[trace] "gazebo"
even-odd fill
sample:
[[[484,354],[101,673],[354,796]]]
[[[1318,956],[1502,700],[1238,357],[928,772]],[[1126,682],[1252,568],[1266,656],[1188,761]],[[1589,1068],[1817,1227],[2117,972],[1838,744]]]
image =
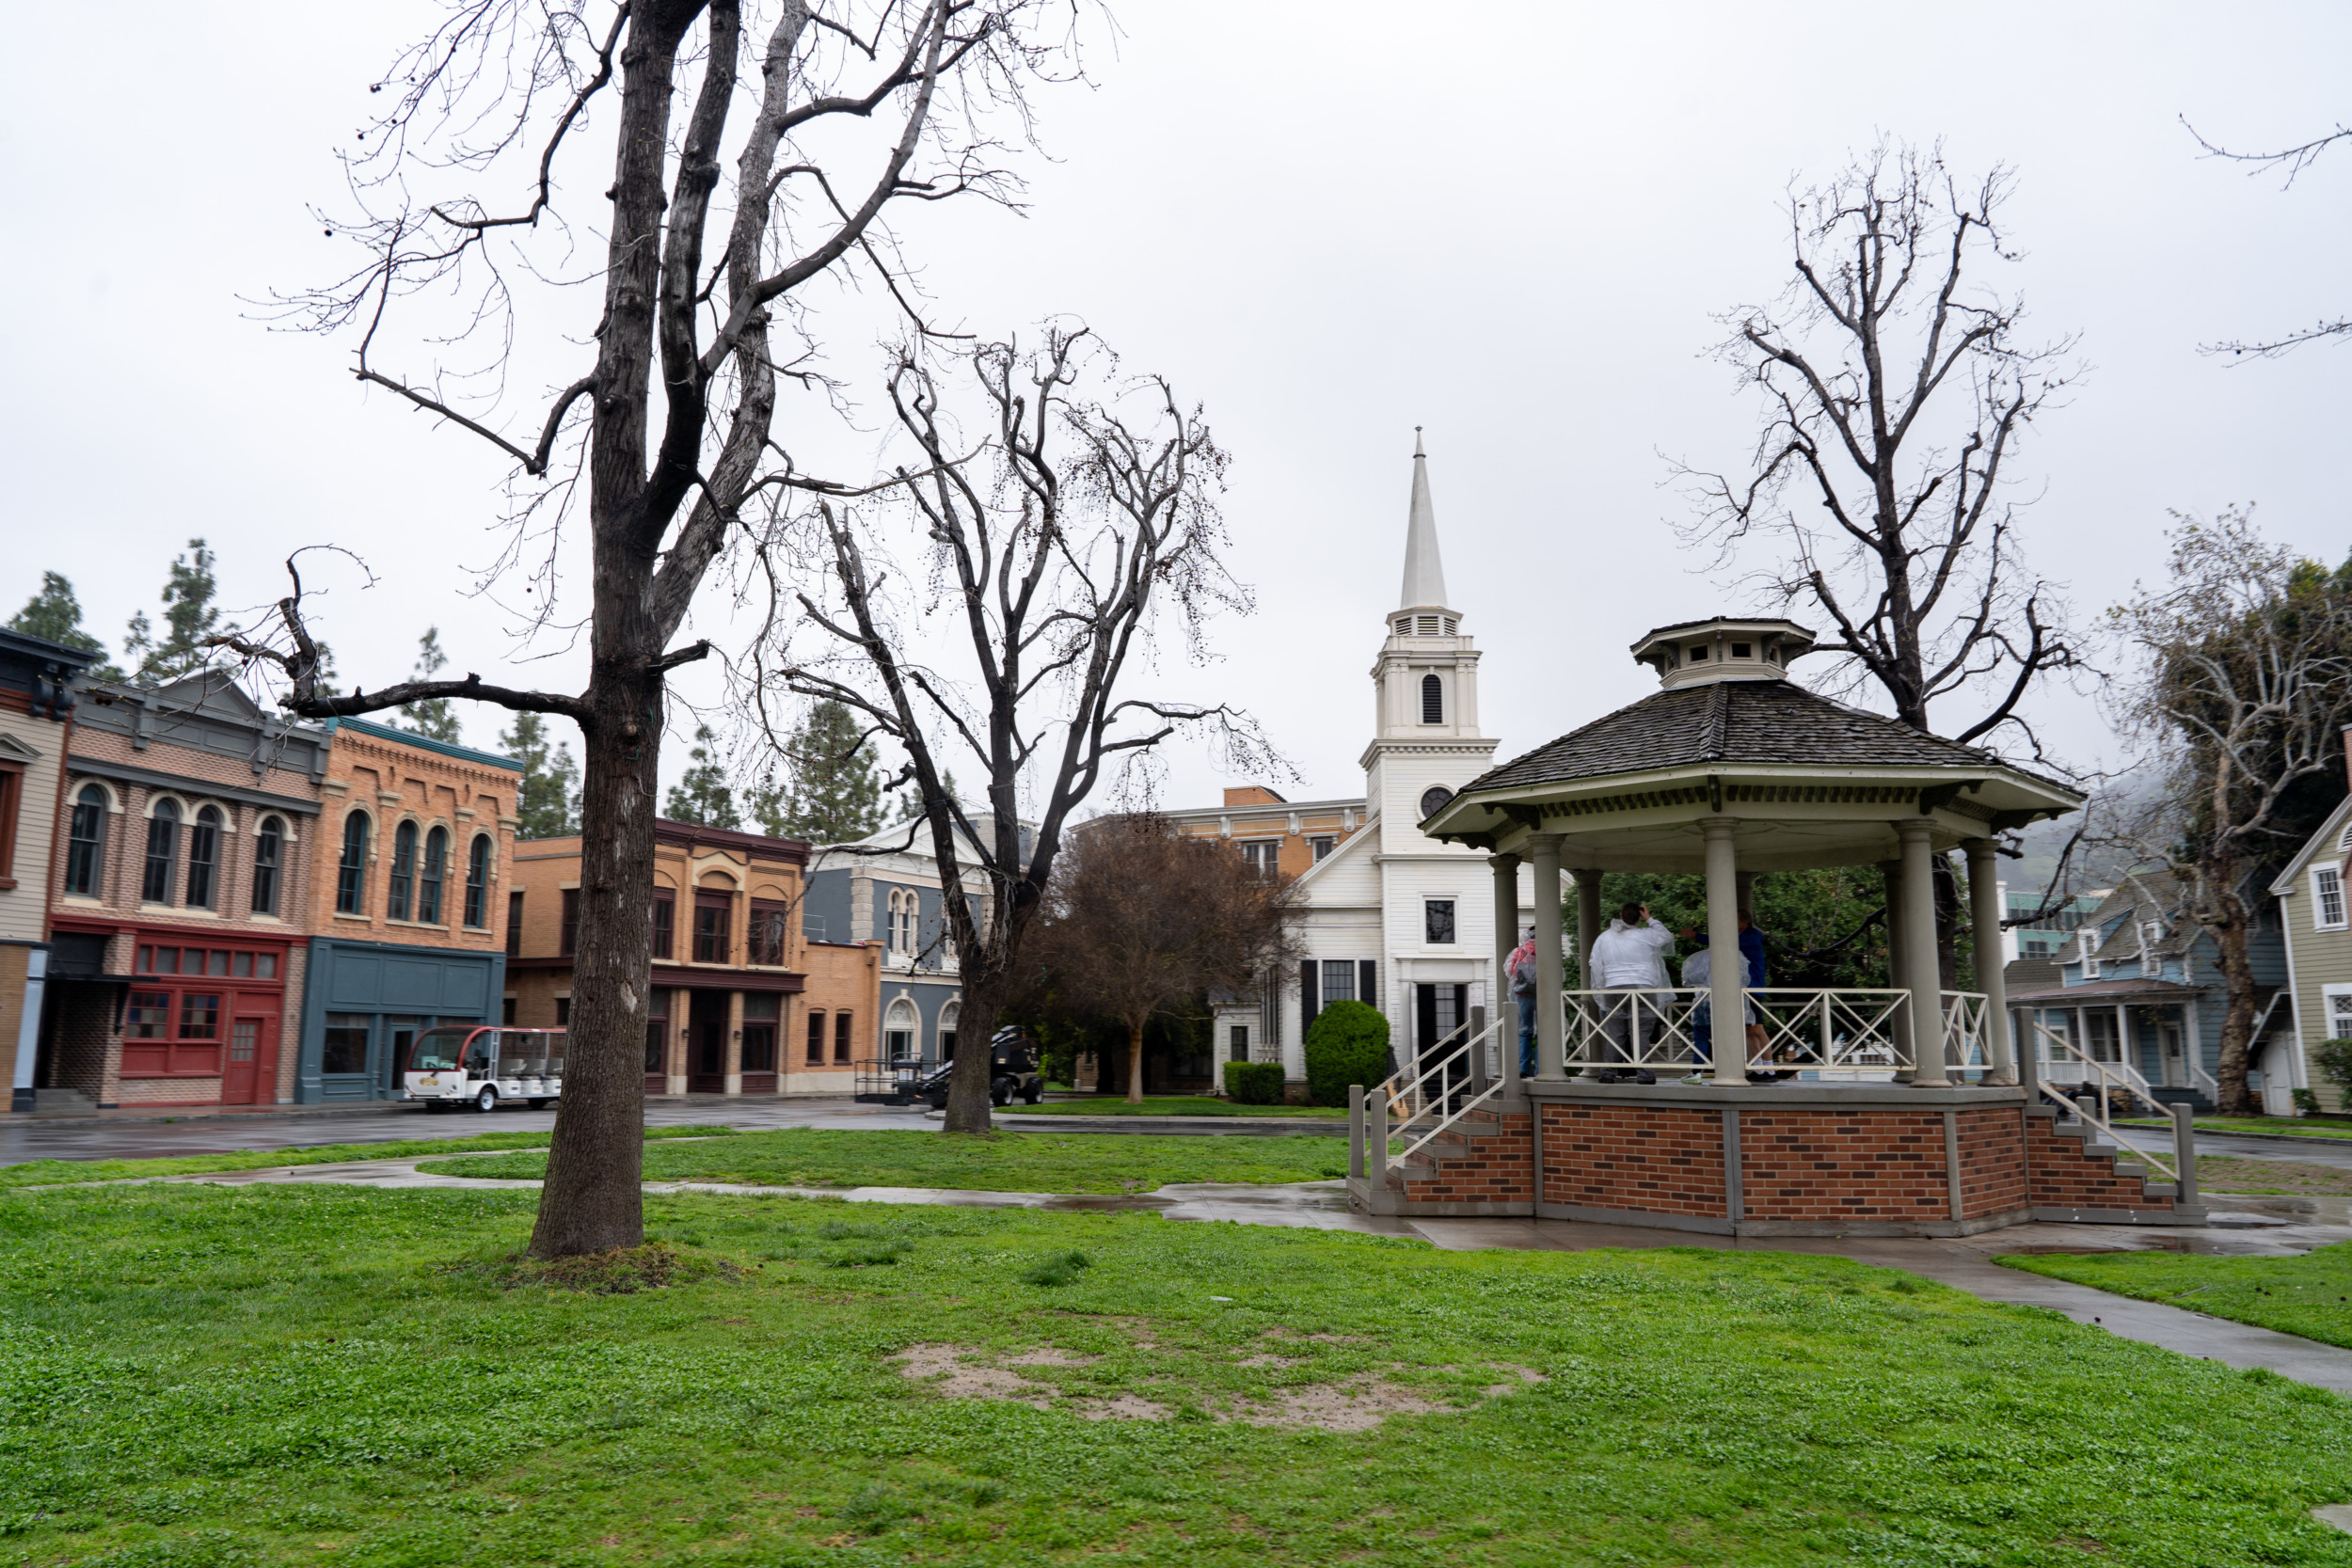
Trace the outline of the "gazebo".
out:
[[[2154,1181],[2020,1080],[1996,961],[1980,966],[1981,992],[1946,991],[1939,976],[1931,867],[1940,851],[1966,853],[1975,929],[1999,930],[1994,834],[2079,808],[2080,793],[1993,755],[1813,694],[1787,677],[1817,638],[1788,620],[1724,618],[1659,627],[1631,645],[1632,657],[1657,672],[1661,690],[1480,776],[1423,819],[1424,833],[1489,852],[1501,932],[1510,932],[1523,862],[1541,889],[1574,876],[1582,987],[1565,987],[1559,904],[1536,900],[1539,996],[1536,1077],[1518,1078],[1514,1019],[1499,1016],[1442,1062],[1413,1063],[1379,1095],[1403,1108],[1412,1143],[1398,1166],[1388,1166],[1386,1104],[1367,1114],[1352,1186],[1369,1211],[1413,1213],[1520,1213],[1752,1234],[1962,1234],[2036,1217],[2201,1223],[2187,1185]],[[1873,864],[1884,875],[1894,984],[1887,989],[1745,988],[1736,927],[1749,880],[1759,872]],[[1592,988],[1591,940],[1606,927],[1599,876],[1612,871],[1705,873],[1711,975],[1708,990]],[[1694,1059],[1701,1006],[1716,1021],[1709,1060]],[[1764,1049],[1752,1056],[1741,1019],[1764,1023]]]

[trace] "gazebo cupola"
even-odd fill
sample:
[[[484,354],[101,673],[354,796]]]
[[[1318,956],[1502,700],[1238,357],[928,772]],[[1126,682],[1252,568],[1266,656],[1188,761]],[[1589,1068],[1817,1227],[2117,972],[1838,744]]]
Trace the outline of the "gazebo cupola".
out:
[[[1729,680],[1785,679],[1788,663],[1811,651],[1817,639],[1811,631],[1786,620],[1724,618],[1681,624],[1654,629],[1631,645],[1634,658],[1658,672],[1666,689]]]

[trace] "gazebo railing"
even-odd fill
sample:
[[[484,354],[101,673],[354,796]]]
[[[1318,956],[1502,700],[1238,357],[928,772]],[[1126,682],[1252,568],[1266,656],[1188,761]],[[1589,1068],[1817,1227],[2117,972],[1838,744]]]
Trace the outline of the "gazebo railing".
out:
[[[1767,988],[1742,991],[1765,1035],[1762,1048],[1749,1055],[1749,1070],[1800,1072],[1820,1080],[1889,1080],[1915,1064],[1908,1045],[1910,991],[1886,988]],[[1712,1041],[1723,1038],[1719,1025],[1704,1056],[1697,1048],[1698,1009],[1712,999],[1706,989],[1676,989],[1565,990],[1565,1058],[1567,1070],[1598,1069],[1710,1072]],[[1945,991],[1940,1034],[1947,1071],[1965,1078],[1989,1067],[1987,1000],[1981,993]],[[1728,1027],[1744,1032],[1745,1019],[1733,1019]]]

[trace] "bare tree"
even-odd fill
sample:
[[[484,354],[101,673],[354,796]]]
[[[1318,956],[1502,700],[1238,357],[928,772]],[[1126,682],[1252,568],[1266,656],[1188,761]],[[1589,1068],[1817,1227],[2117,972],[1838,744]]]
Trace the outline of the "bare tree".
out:
[[[1177,836],[1166,819],[1142,812],[1103,819],[1077,831],[1055,875],[1035,956],[1061,1009],[1118,1022],[1128,1031],[1127,1101],[1141,1103],[1145,1030],[1154,1017],[1182,1015],[1213,990],[1244,990],[1270,973],[1279,973],[1299,950],[1290,920],[1297,901],[1290,880],[1263,875],[1224,843]]]
[[[2217,1079],[2222,1114],[2252,1114],[2247,1081],[2257,993],[2248,942],[2261,895],[2255,886],[2310,825],[2284,821],[2298,784],[2329,769],[2343,755],[2342,727],[2352,711],[2352,600],[2342,582],[2259,536],[2245,513],[2232,510],[2208,522],[2183,517],[2170,534],[2169,583],[2111,611],[2118,628],[2144,657],[2143,673],[2122,705],[2122,716],[2166,768],[2169,788],[2122,824],[2122,833],[2143,856],[2166,864],[2182,886],[2184,912],[2215,935],[2227,991]]]
[[[815,376],[789,339],[804,286],[853,265],[873,268],[902,304],[908,299],[884,215],[908,200],[1011,197],[988,125],[998,110],[1025,124],[1023,92],[1058,55],[1032,36],[1043,0],[782,0],[766,18],[737,1],[447,0],[443,21],[376,84],[391,102],[347,161],[355,214],[327,227],[358,243],[363,262],[334,284],[280,300],[291,325],[356,335],[355,375],[484,442],[513,462],[510,562],[535,539],[548,549],[532,583],[553,604],[555,544],[583,499],[592,575],[587,685],[579,692],[525,691],[466,679],[411,681],[337,698],[324,692],[298,574],[274,638],[225,640],[286,679],[285,706],[307,717],[351,715],[451,697],[570,718],[582,729],[583,869],[570,1069],[532,1248],[542,1257],[608,1249],[641,1242],[642,1049],[650,984],[648,907],[665,675],[709,648],[670,645],[747,499],[795,480],[771,436],[779,378]],[[577,344],[587,362],[535,411],[506,412],[505,373],[527,347],[558,357]],[[600,261],[582,270],[573,251],[601,230]],[[455,315],[423,310],[423,296],[455,297]],[[478,350],[471,368],[443,369],[445,356]],[[404,352],[434,362],[421,375],[396,362]],[[593,298],[557,288],[557,279],[596,284]],[[750,119],[729,134],[739,99]]]
[[[2183,118],[2183,123],[2208,156],[2249,165],[2248,175],[2281,172],[2281,191],[2289,188],[2332,144],[2352,140],[2352,128],[2340,123],[2328,133],[2297,145],[2275,150],[2256,152],[2233,151],[2210,141]],[[2320,320],[2312,326],[2275,339],[2253,341],[2234,340],[2202,346],[2202,353],[2274,357],[2303,344],[2326,339],[2352,337],[2352,316]]]
[[[961,980],[961,1038],[990,1038],[1075,812],[1114,770],[1186,728],[1213,737],[1236,773],[1272,763],[1250,722],[1232,708],[1126,694],[1159,626],[1171,624],[1196,659],[1203,619],[1218,610],[1248,610],[1251,601],[1219,559],[1226,536],[1216,501],[1226,462],[1197,407],[1186,411],[1164,380],[1116,381],[1116,361],[1088,332],[1049,325],[1038,348],[983,342],[954,356],[949,367],[970,387],[977,417],[967,437],[948,407],[948,386],[915,354],[900,354],[887,376],[890,401],[911,456],[876,487],[781,522],[765,559],[775,578],[774,641],[755,659],[759,701],[770,703],[770,673],[789,693],[843,703],[907,758],[886,788],[913,782],[922,806],[908,833],[929,832]],[[981,1133],[991,1127],[986,1052],[958,1054],[945,1130]],[[967,757],[982,782],[975,810],[944,786],[950,765]],[[787,587],[796,543],[805,537],[820,567],[804,586]],[[893,568],[892,540],[911,542],[921,560],[923,578]],[[799,626],[826,641],[813,648],[789,635]],[[1089,375],[1111,385],[1109,392],[1079,393]]]
[[[1757,577],[1775,607],[1811,606],[1832,625],[1819,651],[1844,655],[1847,686],[1875,685],[1900,721],[1926,732],[1938,699],[1982,690],[1984,708],[1943,732],[1963,742],[1991,741],[2014,729],[2041,754],[2020,704],[2040,678],[2078,664],[2061,599],[2023,563],[2003,470],[2026,428],[2067,385],[2072,339],[2036,346],[2023,341],[2023,305],[1975,284],[1978,264],[2012,259],[1997,217],[2012,181],[1999,166],[1966,191],[1945,170],[1939,151],[1881,146],[1826,183],[1792,192],[1788,207],[1794,278],[1775,302],[1725,312],[1730,334],[1716,352],[1760,398],[1766,416],[1748,472],[1738,477],[1677,466],[1699,502],[1685,537],[1715,546],[1726,561],[1755,533],[1776,539],[1787,555]]]

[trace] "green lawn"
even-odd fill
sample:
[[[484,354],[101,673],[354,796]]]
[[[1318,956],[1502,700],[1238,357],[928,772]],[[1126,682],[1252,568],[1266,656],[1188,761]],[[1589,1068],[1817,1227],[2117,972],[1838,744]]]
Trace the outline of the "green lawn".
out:
[[[1080,1100],[1049,1101],[1035,1106],[1019,1103],[999,1110],[996,1114],[1225,1117],[1347,1117],[1346,1108],[1283,1105],[1249,1105],[1205,1096],[1148,1096],[1139,1103],[1131,1103],[1119,1097],[1089,1097]]]
[[[2319,1121],[2307,1118],[2269,1117],[2225,1118],[2221,1117],[2198,1117],[2192,1124],[2197,1131],[2216,1134],[2247,1132],[2288,1135],[2328,1139],[2352,1139],[2352,1122]],[[2117,1118],[2117,1125],[2169,1130],[2171,1122],[2141,1118]]]
[[[2223,1257],[2150,1252],[2123,1252],[2080,1256],[2048,1255],[2000,1258],[2004,1264],[2137,1298],[2169,1302],[2209,1314],[2352,1348],[2352,1242],[2293,1257]]]
[[[131,1568],[669,1563],[771,1568],[929,1563],[1366,1564],[2352,1564],[2352,1540],[2307,1517],[2311,1506],[2352,1498],[2352,1411],[2333,1396],[2264,1373],[2239,1373],[1838,1259],[1753,1252],[1447,1253],[1389,1238],[1092,1215],[682,1196],[647,1205],[683,1283],[632,1294],[595,1294],[514,1282],[533,1195],[513,1191],[170,1186],[15,1192],[0,1198],[0,1529],[9,1560]],[[969,1386],[1021,1398],[957,1398],[903,1373],[949,1370]]]
[[[646,1150],[644,1175],[648,1180],[697,1180],[815,1187],[890,1186],[1075,1194],[1146,1192],[1171,1182],[1284,1183],[1344,1177],[1348,1148],[1344,1140],[1324,1137],[1104,1135],[1001,1132],[986,1138],[936,1132],[793,1129],[739,1134],[720,1144],[683,1144]],[[427,1170],[477,1178],[536,1179],[544,1175],[545,1154],[519,1152],[430,1162]]]
[[[157,1178],[177,1175],[275,1168],[360,1160],[403,1158],[434,1152],[547,1148],[551,1134],[542,1132],[488,1132],[475,1136],[357,1144],[332,1144],[277,1149],[92,1161],[41,1160],[0,1167],[0,1188]],[[735,1130],[724,1126],[676,1126],[647,1129],[645,1135],[650,1140],[732,1135]]]
[[[2352,1194],[2352,1168],[2291,1161],[2203,1156],[2197,1161],[2198,1185],[2207,1193],[2340,1195]]]

